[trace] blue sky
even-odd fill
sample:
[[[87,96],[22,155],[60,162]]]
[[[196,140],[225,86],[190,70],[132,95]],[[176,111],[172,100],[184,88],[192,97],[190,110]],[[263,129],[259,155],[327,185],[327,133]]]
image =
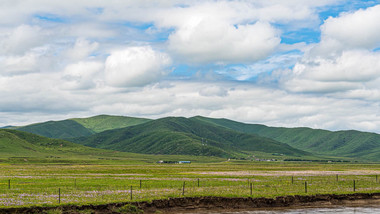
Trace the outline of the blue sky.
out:
[[[102,1],[54,1],[34,0],[20,1],[4,0],[0,6],[0,80],[0,126],[25,124],[44,121],[107,114],[154,118],[169,116],[182,116],[189,117],[197,115],[219,118],[226,118],[249,123],[259,123],[274,126],[296,127],[303,126],[333,130],[355,129],[380,133],[380,90],[379,86],[380,68],[380,1],[347,1],[335,0],[307,1],[301,0],[207,1],[124,1],[120,0]]]

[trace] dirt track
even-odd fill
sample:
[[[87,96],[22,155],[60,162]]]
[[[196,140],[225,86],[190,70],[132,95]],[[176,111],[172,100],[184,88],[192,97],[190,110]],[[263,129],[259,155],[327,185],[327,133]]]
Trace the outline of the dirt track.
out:
[[[334,195],[328,194],[324,195],[302,196],[290,196],[278,197],[274,199],[268,198],[236,198],[214,197],[208,197],[174,198],[162,200],[154,200],[150,202],[138,202],[130,203],[133,205],[144,211],[144,213],[157,213],[158,210],[161,213],[183,213],[190,212],[221,211],[253,210],[267,208],[288,208],[311,207],[326,207],[336,205],[343,205],[356,206],[380,204],[380,193],[366,194],[368,193],[357,193],[355,194]],[[117,211],[117,209],[129,203],[116,203],[114,204],[76,206],[68,205],[57,207],[48,207],[12,208],[0,209],[0,213],[43,213],[49,210],[60,210],[64,213],[70,214],[79,213],[99,213],[122,213]]]

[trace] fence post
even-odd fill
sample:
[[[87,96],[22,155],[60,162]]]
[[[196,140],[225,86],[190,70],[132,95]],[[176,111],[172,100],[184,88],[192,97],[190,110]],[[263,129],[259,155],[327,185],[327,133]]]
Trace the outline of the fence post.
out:
[[[250,194],[252,198],[253,185],[254,184],[250,183]]]
[[[61,199],[61,191],[59,187],[59,195],[58,202],[60,205]]]
[[[130,200],[133,200],[133,191],[132,186],[131,184],[130,191]]]
[[[307,193],[307,181],[305,181],[305,193]]]
[[[185,193],[185,180],[183,183],[182,194],[183,197]]]
[[[8,181],[8,189],[10,189],[11,188],[10,179]]]
[[[356,183],[354,179],[353,181],[353,190],[355,193],[356,189]]]

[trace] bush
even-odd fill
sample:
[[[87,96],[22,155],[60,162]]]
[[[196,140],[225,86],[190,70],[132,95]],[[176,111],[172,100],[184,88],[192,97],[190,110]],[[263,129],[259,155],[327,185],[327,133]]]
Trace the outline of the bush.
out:
[[[117,209],[116,211],[120,213],[143,213],[143,210],[142,210],[135,206],[131,204],[127,204]]]

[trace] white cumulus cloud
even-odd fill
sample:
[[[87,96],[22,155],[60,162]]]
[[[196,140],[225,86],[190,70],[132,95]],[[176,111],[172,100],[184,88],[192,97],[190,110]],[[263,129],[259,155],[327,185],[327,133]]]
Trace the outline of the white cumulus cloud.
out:
[[[106,59],[105,68],[105,75],[107,84],[117,87],[136,87],[146,85],[153,82],[157,81],[163,76],[167,73],[167,68],[171,63],[171,59],[167,54],[153,50],[150,46],[138,46],[134,47],[129,47],[125,49],[112,52],[110,56]]]
[[[343,13],[334,18],[332,17],[328,18],[321,27],[321,43],[313,50],[318,54],[328,54],[332,52],[337,52],[348,49],[373,49],[380,46],[380,5],[371,7],[364,10],[362,9],[349,13]]]
[[[2,32],[0,38],[0,54],[22,54],[30,49],[39,45],[43,44],[45,35],[39,26],[34,26],[22,24],[22,25],[18,26],[10,31],[8,32]]]
[[[295,65],[292,71],[291,77],[284,82],[285,87],[290,91],[305,92],[322,92],[326,93],[344,91],[359,89],[368,89],[373,88],[373,84],[371,82],[376,81],[380,76],[380,53],[362,50],[347,50],[334,57],[316,57],[310,58],[306,57]]]
[[[80,60],[87,57],[94,51],[98,48],[99,44],[96,42],[91,42],[83,38],[78,38],[75,43],[73,47],[68,50],[67,51],[66,53],[69,58],[75,60]]]
[[[35,72],[39,70],[38,62],[39,58],[38,54],[31,52],[29,52],[24,55],[18,56],[19,55],[5,56],[0,57],[0,75],[19,75],[21,74]]]
[[[366,97],[373,97],[374,91],[380,90],[378,82],[380,75],[380,52],[373,50],[380,47],[380,8],[380,4],[366,9],[360,9],[356,11],[342,13],[336,18],[331,17],[327,19],[321,27],[321,41],[305,53],[305,55],[295,65],[290,75],[283,83],[286,89],[291,91],[302,92],[334,93],[340,97],[352,97],[358,94],[358,90],[362,94],[369,94],[369,96],[363,96],[363,100]]]
[[[88,89],[96,86],[96,82],[95,81],[100,78],[98,77],[102,72],[104,68],[104,63],[100,62],[90,62],[82,61],[77,63],[66,66],[66,67],[63,72],[63,78],[65,82],[63,87],[67,89]]]
[[[218,20],[197,20],[195,19],[186,24],[169,36],[169,50],[182,57],[187,61],[198,63],[233,63],[257,61],[266,57],[273,52],[276,47],[280,42],[277,32],[269,23],[257,22],[254,24],[239,25],[235,26]]]

